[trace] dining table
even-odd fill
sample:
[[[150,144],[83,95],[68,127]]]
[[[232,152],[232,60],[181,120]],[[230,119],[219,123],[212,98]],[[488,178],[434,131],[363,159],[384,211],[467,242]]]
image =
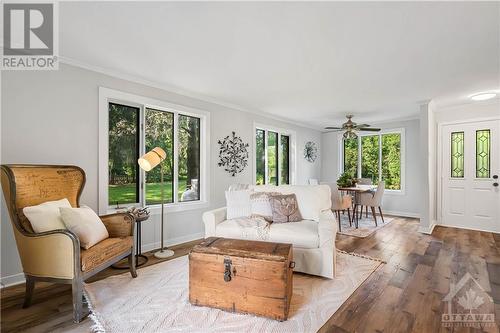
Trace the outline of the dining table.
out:
[[[338,189],[339,191],[343,191],[354,194],[354,205],[353,209],[354,219],[356,229],[359,228],[359,217],[357,211],[357,207],[359,206],[360,198],[361,194],[364,193],[374,192],[376,190],[377,186],[373,185],[355,185],[357,186],[345,187],[339,187]]]

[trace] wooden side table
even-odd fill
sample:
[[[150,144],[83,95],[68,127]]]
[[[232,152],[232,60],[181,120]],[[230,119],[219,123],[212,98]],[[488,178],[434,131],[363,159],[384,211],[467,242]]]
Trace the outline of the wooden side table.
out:
[[[136,217],[136,226],[137,224],[136,233],[136,252],[135,257],[136,263],[136,267],[140,267],[148,262],[148,258],[142,254],[142,233],[141,228],[142,222],[149,220],[149,215],[143,215],[145,216]],[[116,269],[127,269],[129,268],[127,260],[122,261],[117,263],[111,266]]]

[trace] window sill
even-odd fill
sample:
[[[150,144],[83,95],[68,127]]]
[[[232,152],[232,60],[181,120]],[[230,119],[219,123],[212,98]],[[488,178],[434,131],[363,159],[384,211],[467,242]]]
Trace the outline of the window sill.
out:
[[[177,212],[196,210],[210,207],[209,206],[209,202],[205,201],[194,201],[196,202],[177,203],[173,204],[171,203],[165,204],[164,209],[166,213]],[[151,215],[161,215],[161,204],[156,204],[154,205],[149,205],[148,207]],[[110,214],[118,212],[122,212],[128,208],[122,209],[117,210],[110,207],[107,211],[108,214]]]
[[[401,196],[405,195],[405,191],[403,190],[391,190],[385,189],[384,192],[384,194],[397,196]]]

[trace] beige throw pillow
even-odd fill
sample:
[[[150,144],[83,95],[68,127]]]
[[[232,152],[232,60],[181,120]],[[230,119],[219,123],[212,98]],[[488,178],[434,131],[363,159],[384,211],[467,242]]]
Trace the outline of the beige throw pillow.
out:
[[[29,221],[35,233],[40,233],[60,229],[66,229],[62,219],[61,218],[59,208],[62,207],[71,208],[71,204],[69,203],[68,199],[65,198],[60,200],[54,201],[49,201],[35,206],[31,206],[23,208],[23,212],[26,217]]]
[[[89,248],[103,240],[109,237],[108,231],[96,213],[90,208],[86,206],[82,206],[81,208],[60,208],[61,217],[68,230],[69,230],[76,234],[80,241],[80,246],[85,249]]]
[[[273,223],[277,223],[298,222],[302,220],[302,217],[298,208],[297,198],[295,194],[290,194],[286,195],[275,195],[271,196],[270,200],[272,209],[273,217]]]
[[[282,194],[278,192],[255,192],[250,194],[251,208],[251,218],[262,218],[268,222],[272,222],[273,218],[273,213],[270,201],[271,196],[276,195]]]

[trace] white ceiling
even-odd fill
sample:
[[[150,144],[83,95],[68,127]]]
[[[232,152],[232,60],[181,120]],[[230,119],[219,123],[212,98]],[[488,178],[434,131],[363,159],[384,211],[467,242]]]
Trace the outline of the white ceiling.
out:
[[[487,90],[497,90],[500,86],[500,2],[458,2],[402,2],[368,3],[326,2],[312,3],[282,2],[227,3],[119,2],[65,2],[60,4],[60,52],[62,56],[99,67],[122,72],[175,88],[196,96],[204,96],[248,110],[260,111],[319,127],[338,124],[348,112],[355,114],[357,121],[379,121],[416,116],[419,102],[432,99],[443,104],[463,103],[471,93]]]

